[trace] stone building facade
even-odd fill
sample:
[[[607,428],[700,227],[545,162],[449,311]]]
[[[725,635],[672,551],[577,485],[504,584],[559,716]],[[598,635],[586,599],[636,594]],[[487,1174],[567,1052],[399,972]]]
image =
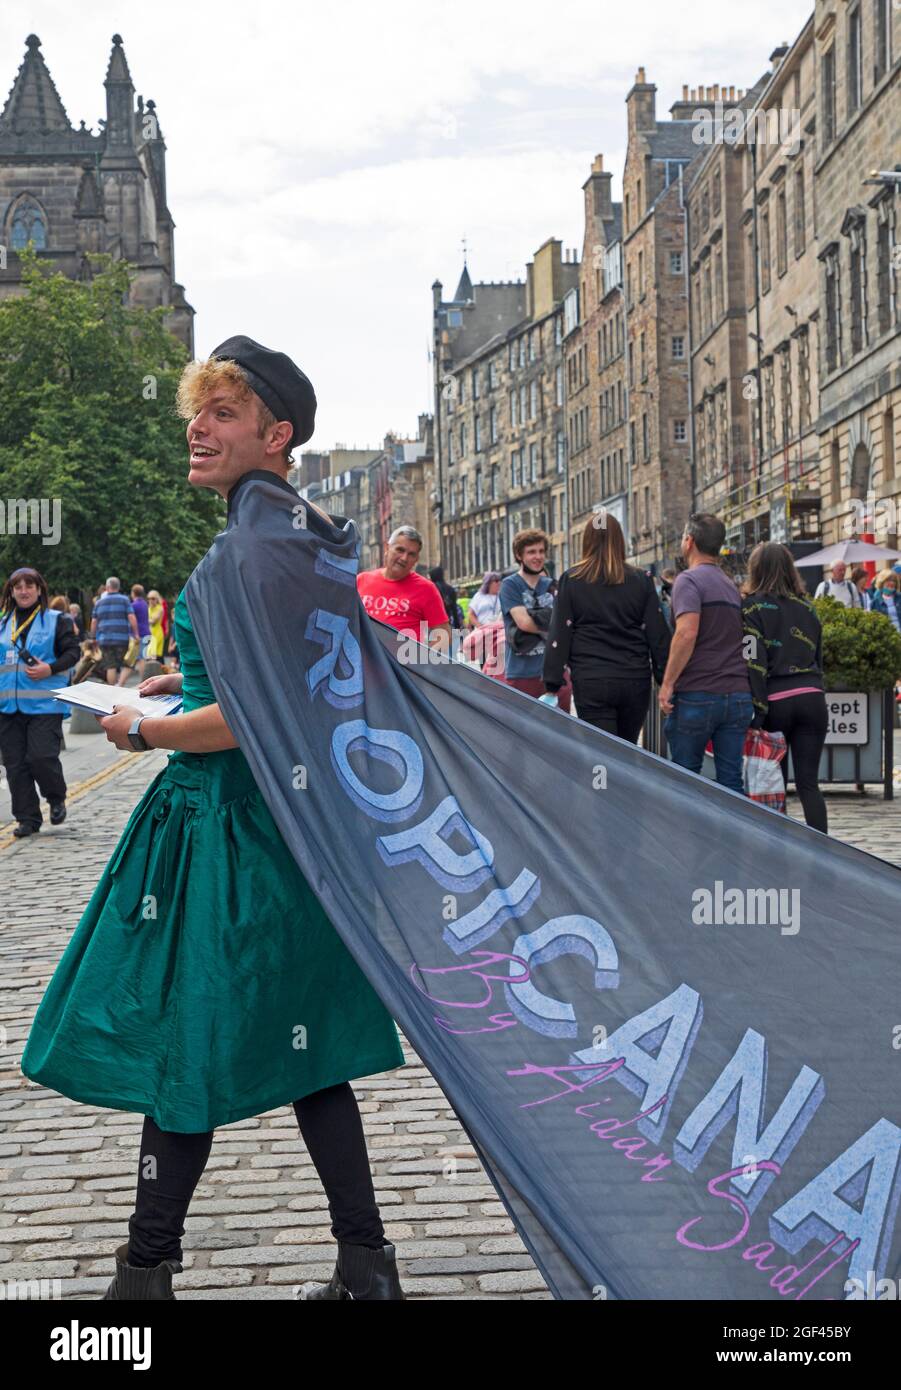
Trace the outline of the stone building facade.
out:
[[[855,532],[872,534],[894,546],[899,538],[901,498],[901,209],[901,8],[889,0],[816,1],[814,20],[816,88],[816,158],[814,178],[820,311],[819,338],[819,436],[824,544],[840,540]]]
[[[424,538],[418,570],[422,573],[439,562],[437,519],[434,507],[435,469],[432,416],[425,414],[419,417],[417,439],[406,439],[389,432],[381,449],[353,450],[338,447],[326,453],[305,451],[287,477],[301,497],[315,502],[332,515],[354,520],[360,535],[360,570],[382,566],[387,539],[398,526],[413,525]]]
[[[105,82],[107,118],[100,133],[72,126],[43,58],[39,39],[32,34],[26,41],[26,52],[0,117],[0,244],[4,249],[0,271],[0,297],[22,292],[19,251],[31,242],[43,262],[72,278],[90,278],[89,253],[106,253],[131,263],[136,269],[131,291],[132,303],[149,307],[166,306],[168,329],[193,353],[193,311],[175,277],[173,220],[167,204],[165,146],[154,102],[137,99],[120,37],[115,34]]]
[[[612,173],[604,170],[603,155],[597,155],[583,189],[585,216],[578,302],[573,289],[565,306],[565,327],[575,320],[575,326],[565,334],[565,381],[567,401],[568,565],[581,558],[583,532],[601,504],[626,527],[627,462],[625,445],[627,396],[624,369],[625,322],[622,289],[622,205],[611,200]]]
[[[433,286],[435,325],[437,499],[440,509],[440,549],[447,577],[456,584],[476,585],[487,569],[507,569],[513,564],[511,541],[517,530],[538,526],[551,534],[551,563],[560,571],[565,557],[566,400],[564,382],[564,297],[578,286],[579,263],[574,252],[565,256],[559,241],[551,238],[537,251],[524,283],[473,285],[466,269],[453,301],[443,302],[440,283]]]
[[[626,456],[630,463],[630,558],[641,567],[674,565],[685,521],[692,508],[692,485],[689,395],[689,325],[686,282],[687,243],[684,192],[687,170],[703,149],[694,137],[699,114],[712,109],[720,89],[711,87],[691,94],[683,88],[683,101],[673,104],[669,121],[656,119],[656,87],[648,81],[641,67],[627,98],[628,140],[623,182],[623,261],[625,312],[625,361],[628,407]]]
[[[804,541],[819,535],[819,500],[817,354],[818,304],[814,228],[815,96],[812,18],[792,46],[782,45],[771,54],[771,68],[739,101],[723,110],[713,146],[693,171],[688,198],[691,286],[692,397],[696,508],[721,514],[727,526],[727,544],[743,562],[759,540]]]
[[[744,557],[763,538],[789,542],[815,541],[820,534],[817,359],[819,336],[814,187],[816,102],[812,17],[792,45],[779,45],[771,55],[772,72],[761,84],[749,117],[749,141],[738,148],[743,182],[741,229],[746,277],[748,373],[743,382],[752,468],[747,480],[736,479],[736,489],[727,496],[723,511],[729,543]]]
[[[391,533],[400,526],[411,525],[421,534],[423,543],[418,569],[421,574],[441,563],[436,512],[433,501],[435,485],[434,431],[431,415],[420,415],[416,439],[402,438],[392,434],[387,434],[381,458],[366,470],[361,492],[360,523],[362,540],[360,568],[374,568],[383,564],[385,550]]]

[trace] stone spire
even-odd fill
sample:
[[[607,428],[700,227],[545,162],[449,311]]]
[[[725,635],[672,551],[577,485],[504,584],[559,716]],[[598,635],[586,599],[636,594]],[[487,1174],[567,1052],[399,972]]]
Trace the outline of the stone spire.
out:
[[[454,297],[454,303],[465,303],[473,301],[473,286],[465,259],[464,262],[463,271],[456,291]]]
[[[32,34],[26,40],[27,50],[0,118],[0,133],[13,134],[38,134],[71,133],[73,129],[41,53],[39,37]]]
[[[137,164],[135,142],[134,99],[135,93],[120,35],[115,34],[105,82],[107,111],[105,142],[104,165],[123,162]]]

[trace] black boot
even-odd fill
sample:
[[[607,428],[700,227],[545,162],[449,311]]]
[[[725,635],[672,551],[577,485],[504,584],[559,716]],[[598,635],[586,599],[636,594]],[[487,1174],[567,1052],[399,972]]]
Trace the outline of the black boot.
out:
[[[165,1260],[155,1267],[139,1267],[128,1264],[128,1242],[115,1251],[117,1271],[103,1299],[145,1301],[173,1300],[175,1296],[172,1291],[172,1273],[182,1271],[182,1264],[176,1259]]]
[[[304,1301],[319,1300],[393,1301],[405,1300],[397,1271],[395,1247],[388,1243],[378,1250],[339,1241],[336,1268],[328,1285],[312,1284],[303,1285],[301,1297]]]

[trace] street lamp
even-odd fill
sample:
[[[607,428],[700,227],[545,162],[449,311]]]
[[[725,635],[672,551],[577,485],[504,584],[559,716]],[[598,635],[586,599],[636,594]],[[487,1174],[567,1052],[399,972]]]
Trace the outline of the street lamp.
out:
[[[865,184],[875,184],[901,186],[901,167],[894,170],[882,171],[875,169],[869,171],[870,177],[862,181]]]

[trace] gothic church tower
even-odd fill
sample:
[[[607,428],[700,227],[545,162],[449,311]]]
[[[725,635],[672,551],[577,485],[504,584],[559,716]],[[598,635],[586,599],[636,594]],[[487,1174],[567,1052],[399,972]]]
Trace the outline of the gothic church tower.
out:
[[[165,147],[154,102],[136,97],[120,35],[114,35],[105,83],[107,118],[100,133],[72,126],[42,55],[40,40],[32,34],[26,41],[26,54],[0,117],[0,246],[5,247],[5,269],[0,255],[0,297],[21,292],[19,252],[30,240],[41,257],[71,278],[87,278],[91,272],[86,253],[104,252],[128,261],[136,268],[131,302],[149,307],[166,306],[168,328],[193,353],[193,310],[174,274],[174,223],[166,201]]]

